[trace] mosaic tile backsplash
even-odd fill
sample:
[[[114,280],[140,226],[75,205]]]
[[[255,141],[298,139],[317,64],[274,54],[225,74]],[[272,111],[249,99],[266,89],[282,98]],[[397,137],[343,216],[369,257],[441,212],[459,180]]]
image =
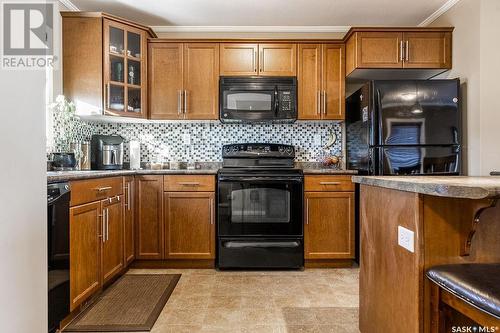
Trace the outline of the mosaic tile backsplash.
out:
[[[293,124],[223,124],[219,122],[177,123],[154,122],[148,123],[111,123],[89,122],[76,119],[69,123],[55,114],[53,118],[54,144],[49,150],[58,151],[64,150],[64,144],[68,142],[68,131],[70,137],[69,141],[89,141],[92,134],[121,135],[125,141],[124,161],[129,162],[129,151],[127,143],[131,140],[138,140],[141,144],[141,162],[168,161],[222,161],[221,155],[222,145],[232,143],[257,142],[290,144],[296,147],[296,161],[319,161],[325,153],[342,156],[342,124],[335,122],[297,122]],[[330,133],[334,133],[337,138],[336,143],[326,151],[322,148],[328,140]],[[315,144],[315,135],[321,135],[321,144]],[[190,140],[189,145],[184,142],[184,134],[189,134]]]

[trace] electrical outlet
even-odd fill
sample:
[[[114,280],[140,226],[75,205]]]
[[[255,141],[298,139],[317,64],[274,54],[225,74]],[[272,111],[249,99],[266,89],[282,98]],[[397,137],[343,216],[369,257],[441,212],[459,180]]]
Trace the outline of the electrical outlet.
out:
[[[404,248],[413,253],[414,253],[414,232],[401,226],[398,226],[398,245]]]
[[[184,144],[186,145],[190,145],[191,143],[191,138],[189,133],[184,133],[182,136]]]
[[[315,134],[314,137],[314,144],[319,146],[320,144],[321,146],[321,135],[319,134]]]

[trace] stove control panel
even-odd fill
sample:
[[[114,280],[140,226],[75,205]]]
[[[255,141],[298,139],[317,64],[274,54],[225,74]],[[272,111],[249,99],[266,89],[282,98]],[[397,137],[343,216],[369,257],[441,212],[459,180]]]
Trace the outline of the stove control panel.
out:
[[[295,151],[294,146],[289,145],[275,144],[247,143],[249,144],[232,144],[223,146],[222,157],[225,158],[254,157],[252,158],[264,158],[268,157],[273,158],[279,157],[288,158],[295,158]]]

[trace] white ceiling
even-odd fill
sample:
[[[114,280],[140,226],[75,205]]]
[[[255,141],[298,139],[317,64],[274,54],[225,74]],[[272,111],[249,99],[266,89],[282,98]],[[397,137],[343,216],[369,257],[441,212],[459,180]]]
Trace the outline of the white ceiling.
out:
[[[79,10],[90,11],[102,11],[136,21],[151,26],[381,26],[417,26],[441,7],[459,0],[79,0],[70,0]]]

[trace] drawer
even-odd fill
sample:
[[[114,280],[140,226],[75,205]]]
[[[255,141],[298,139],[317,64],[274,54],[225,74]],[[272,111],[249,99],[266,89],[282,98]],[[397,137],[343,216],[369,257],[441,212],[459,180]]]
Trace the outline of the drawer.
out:
[[[305,175],[305,181],[304,190],[307,191],[355,191],[355,184],[351,180],[352,177],[347,175],[334,175],[336,176],[328,175]]]
[[[165,175],[164,178],[164,191],[168,192],[171,191],[200,191],[211,192],[215,191],[215,175]]]
[[[99,178],[95,179],[74,181],[70,182],[71,190],[71,198],[70,205],[73,206],[100,200],[123,194],[123,177],[110,177],[108,178]]]

